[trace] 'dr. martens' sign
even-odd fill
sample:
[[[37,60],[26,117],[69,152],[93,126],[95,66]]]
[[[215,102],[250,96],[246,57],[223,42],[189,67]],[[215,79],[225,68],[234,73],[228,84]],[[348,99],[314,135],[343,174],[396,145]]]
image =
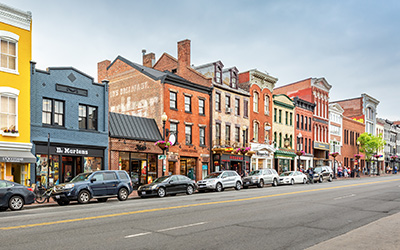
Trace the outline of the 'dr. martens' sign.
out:
[[[89,154],[88,150],[74,148],[62,147],[56,147],[56,152],[57,154],[61,154],[78,155],[87,155]]]

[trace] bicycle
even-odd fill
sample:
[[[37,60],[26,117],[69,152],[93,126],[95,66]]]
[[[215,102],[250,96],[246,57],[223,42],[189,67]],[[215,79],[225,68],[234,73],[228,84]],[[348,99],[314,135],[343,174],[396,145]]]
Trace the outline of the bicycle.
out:
[[[49,202],[49,200],[53,191],[53,189],[52,187],[47,189],[45,188],[36,186],[34,190],[35,198],[36,202],[40,204],[44,203],[47,199],[47,202]]]

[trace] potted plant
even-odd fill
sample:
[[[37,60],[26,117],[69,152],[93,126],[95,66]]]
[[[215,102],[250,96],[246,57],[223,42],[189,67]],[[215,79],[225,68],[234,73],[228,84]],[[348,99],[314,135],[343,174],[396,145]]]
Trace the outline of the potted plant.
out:
[[[337,152],[333,152],[329,154],[331,155],[331,156],[335,158],[336,157],[340,154]]]
[[[355,154],[354,156],[357,160],[361,158],[363,155],[359,154]]]
[[[299,156],[301,156],[305,154],[305,151],[301,150],[297,151],[296,150],[296,155]]]
[[[392,155],[391,158],[393,160],[395,160],[399,157],[396,155]]]
[[[236,149],[236,152],[242,154],[246,154],[250,149],[250,147],[240,147]]]
[[[155,145],[156,145],[162,149],[163,150],[164,150],[170,147],[171,146],[171,142],[169,141],[160,140],[156,142],[155,141]]]

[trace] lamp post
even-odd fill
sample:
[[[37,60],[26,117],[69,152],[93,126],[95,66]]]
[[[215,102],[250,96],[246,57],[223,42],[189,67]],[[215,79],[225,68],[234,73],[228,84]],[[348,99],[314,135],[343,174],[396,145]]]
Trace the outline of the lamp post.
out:
[[[356,177],[360,177],[359,174],[359,168],[360,170],[359,161],[360,157],[358,157],[357,160],[357,168],[356,173],[357,173]],[[359,151],[360,141],[357,141],[357,155],[359,155]]]
[[[50,133],[48,133],[48,137],[47,148],[48,153],[47,157],[48,155],[47,162],[47,175],[46,188],[50,187],[49,186],[50,169]]]
[[[333,143],[333,150],[334,152],[330,155],[334,158],[333,165],[333,179],[336,179],[336,156],[338,155],[338,151],[337,153],[335,148],[336,144],[336,140],[334,138]]]
[[[301,141],[302,135],[300,132],[297,136],[298,148],[298,150],[296,154],[298,155],[298,160],[297,167],[299,171],[300,168],[300,156],[304,154],[302,152],[302,148]]]
[[[245,133],[247,128],[244,124],[242,127],[243,137],[243,148],[245,148],[246,147],[245,142]],[[245,153],[243,153],[242,171],[244,177],[245,176],[245,172],[246,168],[245,163],[246,165],[245,160]]]
[[[393,160],[392,172],[394,175],[394,169],[395,171],[394,167],[395,169],[396,159]],[[397,156],[396,151],[396,146],[393,146],[394,157],[395,156]]]
[[[164,112],[161,117],[161,119],[163,123],[163,139],[165,142],[165,125],[168,118],[168,117],[165,112]],[[166,175],[165,174],[166,166],[166,162],[165,149],[163,149],[163,163],[162,176]]]

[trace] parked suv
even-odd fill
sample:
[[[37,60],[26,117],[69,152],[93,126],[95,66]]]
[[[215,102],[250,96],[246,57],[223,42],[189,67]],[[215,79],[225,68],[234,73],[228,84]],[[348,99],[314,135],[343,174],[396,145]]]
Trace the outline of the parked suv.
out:
[[[222,191],[226,188],[234,187],[236,190],[240,190],[242,185],[242,181],[240,176],[238,175],[236,171],[226,170],[227,171],[214,172],[205,177],[203,180],[199,180],[197,183],[199,192],[203,192],[206,190],[214,190],[218,192]]]
[[[321,183],[324,181],[322,180],[327,180],[330,182],[332,181],[333,177],[333,173],[332,169],[328,166],[320,166],[322,167],[318,167],[314,168],[314,172],[313,181],[318,181]]]
[[[121,201],[125,201],[133,190],[131,180],[127,172],[122,170],[104,170],[102,171],[97,171],[89,173],[82,173],[73,178],[70,182],[61,184],[54,187],[52,194],[52,198],[60,205],[68,205],[72,201],[77,201],[82,204],[88,203],[92,197],[101,202],[105,202],[109,198],[116,197]]]
[[[242,182],[243,180],[243,188],[247,188],[254,185],[260,188],[261,188],[266,184],[271,184],[276,187],[279,183],[279,176],[276,171],[275,169],[261,169],[259,170],[255,170],[250,173],[248,177],[243,177]]]

